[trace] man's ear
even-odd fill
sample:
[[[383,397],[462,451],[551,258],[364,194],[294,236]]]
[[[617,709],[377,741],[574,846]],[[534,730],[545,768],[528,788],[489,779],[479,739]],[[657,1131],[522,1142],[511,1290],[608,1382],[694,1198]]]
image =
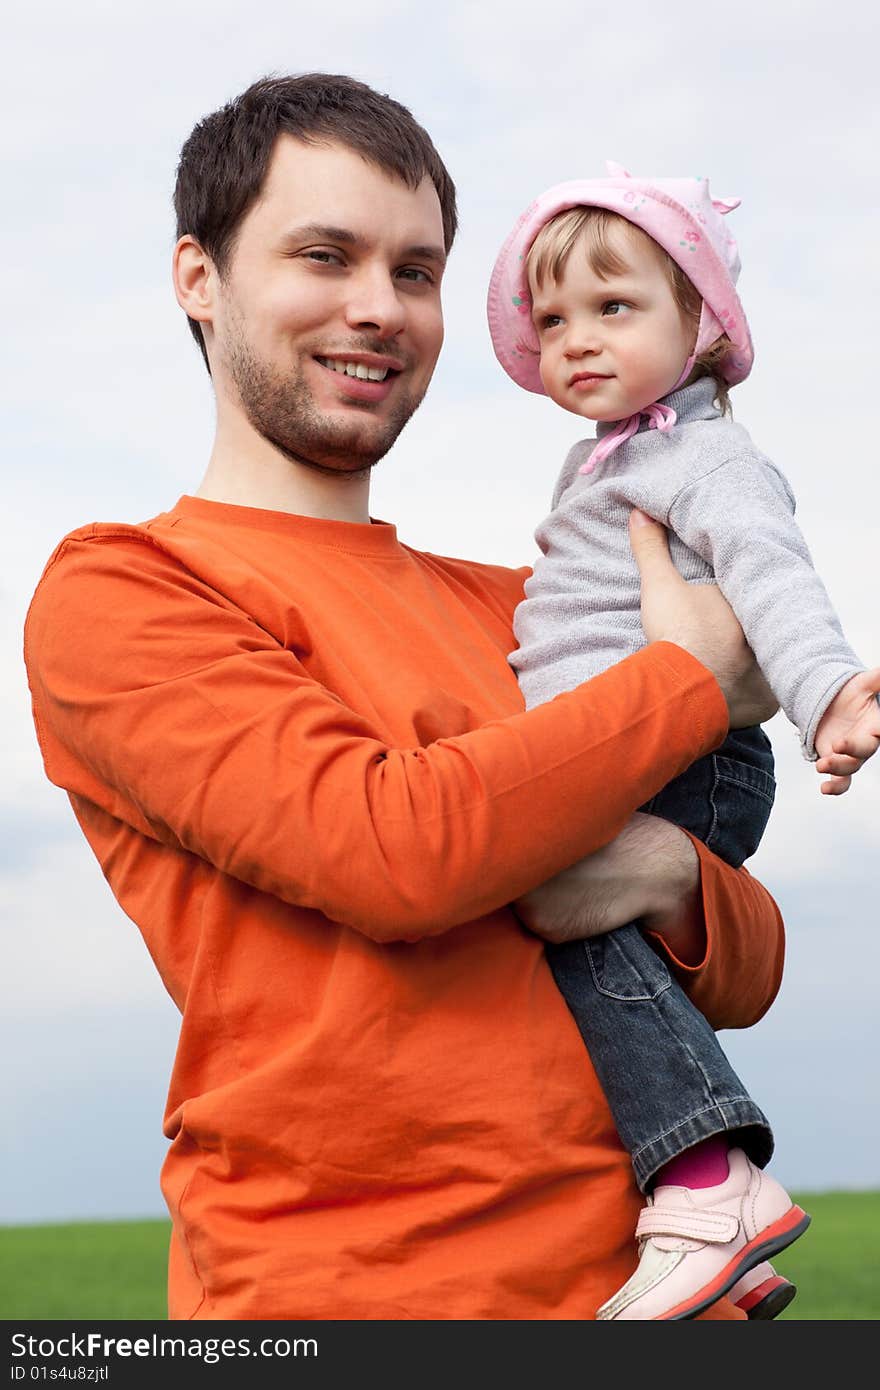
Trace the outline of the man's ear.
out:
[[[187,234],[179,239],[173,251],[172,273],[176,298],[188,317],[202,324],[212,324],[217,277],[216,269],[211,258],[191,235]]]

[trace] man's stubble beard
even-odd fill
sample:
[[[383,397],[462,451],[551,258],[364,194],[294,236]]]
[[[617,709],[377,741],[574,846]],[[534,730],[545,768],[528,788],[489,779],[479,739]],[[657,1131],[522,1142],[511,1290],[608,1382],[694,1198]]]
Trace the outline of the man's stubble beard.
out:
[[[362,406],[364,422],[335,420],[317,410],[310,388],[294,367],[286,376],[258,357],[238,324],[236,331],[228,337],[223,356],[224,365],[236,390],[241,406],[253,428],[287,459],[322,473],[353,476],[368,471],[388,452],[424,397],[424,391],[417,396],[407,393],[401,395],[380,434],[363,428],[372,418],[368,407]],[[350,344],[350,351],[382,352],[384,347],[371,343],[356,347]]]

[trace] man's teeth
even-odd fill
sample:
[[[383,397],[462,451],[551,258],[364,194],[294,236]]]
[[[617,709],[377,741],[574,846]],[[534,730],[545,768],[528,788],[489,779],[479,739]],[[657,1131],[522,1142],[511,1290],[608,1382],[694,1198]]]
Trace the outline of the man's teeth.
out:
[[[334,371],[352,377],[374,381],[382,381],[387,377],[389,369],[369,366],[362,363],[357,363],[344,360],[321,358],[317,359],[326,367]]]

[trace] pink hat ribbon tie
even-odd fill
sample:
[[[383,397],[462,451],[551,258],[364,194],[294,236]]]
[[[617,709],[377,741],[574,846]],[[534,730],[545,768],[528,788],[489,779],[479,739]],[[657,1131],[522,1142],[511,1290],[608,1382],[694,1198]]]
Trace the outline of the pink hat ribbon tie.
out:
[[[637,432],[642,416],[648,416],[648,428],[654,428],[663,433],[670,431],[677,421],[676,412],[670,407],[660,403],[652,403],[616,425],[614,429],[600,439],[589,458],[579,469],[579,474],[591,474],[597,465],[606,461],[611,454]]]

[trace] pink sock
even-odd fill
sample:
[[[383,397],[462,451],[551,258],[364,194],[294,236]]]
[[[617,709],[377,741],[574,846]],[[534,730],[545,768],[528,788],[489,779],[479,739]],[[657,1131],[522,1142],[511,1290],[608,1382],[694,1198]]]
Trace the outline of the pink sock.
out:
[[[729,1174],[728,1155],[729,1146],[726,1136],[722,1134],[710,1137],[687,1150],[660,1169],[654,1181],[655,1185],[674,1185],[692,1188],[703,1188],[717,1185],[725,1181]]]

